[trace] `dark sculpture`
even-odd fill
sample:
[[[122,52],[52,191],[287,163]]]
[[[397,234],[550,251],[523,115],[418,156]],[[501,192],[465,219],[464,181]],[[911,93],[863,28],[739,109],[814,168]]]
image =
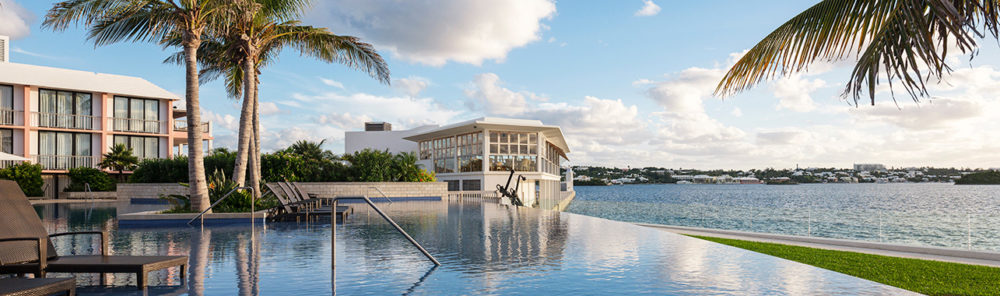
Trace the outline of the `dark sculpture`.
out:
[[[505,187],[497,184],[497,188],[502,195],[510,199],[511,203],[516,206],[524,206],[523,202],[522,202],[518,196],[518,191],[521,180],[528,180],[521,175],[518,175],[515,187],[512,191],[509,187],[512,178],[513,178],[515,171],[511,168],[510,173]]]

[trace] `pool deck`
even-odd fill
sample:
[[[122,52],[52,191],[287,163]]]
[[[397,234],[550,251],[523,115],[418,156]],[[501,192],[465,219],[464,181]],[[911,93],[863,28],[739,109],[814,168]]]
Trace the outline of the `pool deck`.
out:
[[[996,267],[1000,267],[1000,253],[995,252],[979,251],[931,247],[925,247],[862,241],[798,236],[725,230],[691,227],[675,226],[655,224],[635,223],[637,225],[653,228],[680,234],[704,236],[783,244],[824,249],[854,252],[888,256],[920,259]]]
[[[43,204],[66,204],[81,203],[104,202],[117,202],[117,199],[29,199],[29,201],[32,205]]]

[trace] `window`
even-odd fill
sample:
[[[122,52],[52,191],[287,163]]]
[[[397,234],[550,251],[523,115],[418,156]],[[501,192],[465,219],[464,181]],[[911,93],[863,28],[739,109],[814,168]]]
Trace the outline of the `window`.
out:
[[[116,96],[114,99],[114,131],[121,131],[155,133],[160,133],[159,110],[159,101],[152,99],[144,99]]]
[[[419,159],[423,160],[432,159],[432,151],[431,146],[432,142],[430,141],[421,141],[419,144]]]
[[[9,125],[13,125],[15,120],[14,118],[13,103],[13,87],[8,85],[0,85],[0,124]]]
[[[475,180],[462,180],[462,190],[465,191],[478,191],[482,190],[481,185],[481,181],[477,179]]]
[[[82,166],[93,167],[94,164],[92,156],[92,135],[88,133],[48,132],[39,132],[39,148],[38,162],[46,169],[56,169],[63,170]]]
[[[13,152],[13,130],[9,129],[0,129],[0,151],[5,153],[12,154]]]
[[[456,172],[456,162],[455,158],[456,154],[455,137],[446,137],[448,138],[437,139],[432,141],[434,161],[434,167],[435,173],[452,173]]]
[[[448,185],[448,191],[460,191],[459,185],[460,185],[459,181],[457,180],[448,180],[450,181],[446,181]]]
[[[483,134],[481,133],[471,133],[457,136],[459,167],[460,172],[477,172],[482,171],[482,164],[483,158],[482,154],[483,148],[482,140]]]
[[[512,169],[516,171],[537,171],[537,133],[510,132],[496,131],[490,133],[490,171],[508,171]]]
[[[542,156],[543,160],[543,172],[558,175],[560,174],[560,159],[562,154],[561,149],[550,143],[546,142],[546,146]]]
[[[122,144],[131,149],[134,156],[135,156],[141,159],[159,158],[159,143],[160,139],[156,137],[130,136],[120,135],[116,135],[114,138],[114,145]]]
[[[78,128],[76,129],[93,129],[93,118],[90,116],[92,111],[92,98],[90,93],[84,93],[41,89],[39,92],[39,112],[37,120],[38,127]]]

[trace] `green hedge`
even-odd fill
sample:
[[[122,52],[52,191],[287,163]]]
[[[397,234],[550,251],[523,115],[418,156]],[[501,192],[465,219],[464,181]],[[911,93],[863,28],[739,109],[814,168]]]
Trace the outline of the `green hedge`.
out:
[[[90,190],[95,192],[116,191],[116,182],[106,173],[98,169],[83,167],[69,169],[68,177],[70,178],[70,183],[65,190],[67,192],[81,192],[86,191],[85,183],[90,185]]]
[[[32,164],[24,161],[23,163],[6,168],[0,170],[0,179],[15,180],[27,196],[35,197],[44,195],[42,188],[44,182],[41,175],[42,167],[38,164]]]

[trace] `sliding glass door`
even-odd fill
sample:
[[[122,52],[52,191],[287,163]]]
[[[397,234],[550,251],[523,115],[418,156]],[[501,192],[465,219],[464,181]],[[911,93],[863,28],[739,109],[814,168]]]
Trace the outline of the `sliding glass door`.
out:
[[[38,152],[39,150],[38,161],[43,167],[43,169],[54,170],[65,170],[77,167],[94,167],[94,161],[92,155],[92,135],[88,133],[48,132],[39,132]]]

